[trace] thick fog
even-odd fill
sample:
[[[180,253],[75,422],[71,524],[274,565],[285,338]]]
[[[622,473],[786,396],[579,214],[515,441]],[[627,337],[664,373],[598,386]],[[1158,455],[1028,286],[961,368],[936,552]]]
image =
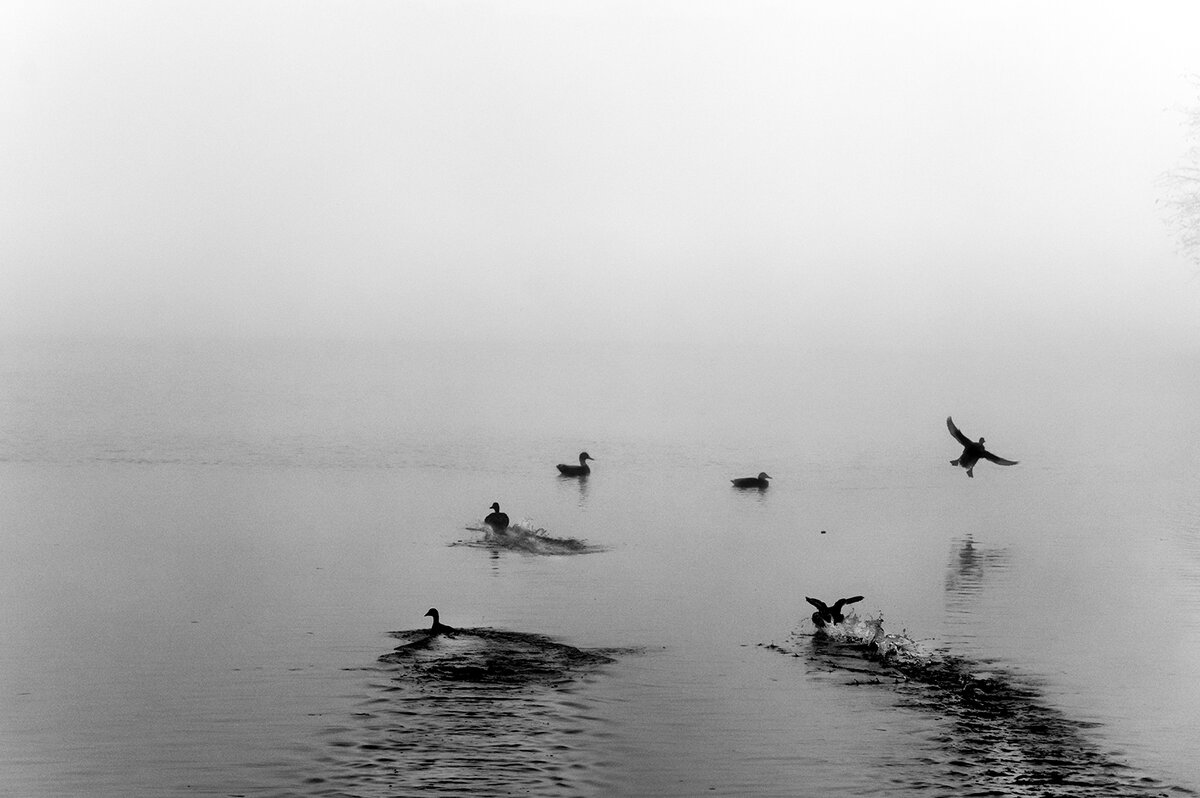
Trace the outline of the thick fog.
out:
[[[1105,333],[1194,341],[1200,332],[1200,284],[1163,220],[1161,178],[1187,151],[1183,109],[1196,105],[1200,8],[1179,4],[633,2],[245,3],[205,2],[5,3],[0,17],[0,332],[21,334],[220,335],[473,339],[923,342]]]

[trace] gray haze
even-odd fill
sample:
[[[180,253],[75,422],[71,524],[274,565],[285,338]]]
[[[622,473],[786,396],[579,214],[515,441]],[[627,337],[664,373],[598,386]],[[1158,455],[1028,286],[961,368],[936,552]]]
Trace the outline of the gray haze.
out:
[[[205,2],[6,2],[0,14],[0,333],[358,336],[411,338],[628,339],[911,341],[1105,333],[1197,339],[1200,287],[1161,219],[1159,179],[1186,150],[1181,108],[1194,102],[1200,7],[1189,4],[631,2],[257,3]]]

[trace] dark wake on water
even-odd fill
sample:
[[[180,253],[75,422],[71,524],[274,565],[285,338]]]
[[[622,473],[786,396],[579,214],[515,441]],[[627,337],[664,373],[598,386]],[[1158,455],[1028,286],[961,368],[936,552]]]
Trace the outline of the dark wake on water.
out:
[[[560,538],[549,535],[545,529],[535,528],[530,524],[517,523],[510,526],[504,531],[499,532],[483,527],[468,527],[469,530],[484,533],[482,538],[471,540],[458,540],[449,545],[454,546],[463,546],[488,549],[494,552],[509,551],[541,555],[566,555],[583,554],[604,551],[605,547],[591,544],[575,538]]]
[[[579,671],[614,661],[606,650],[586,650],[560,643],[542,635],[475,627],[432,636],[427,629],[394,632],[390,635],[406,641],[393,651],[380,657],[380,662],[394,666],[395,676],[418,680],[457,681],[484,684],[556,684],[571,680]]]
[[[763,647],[803,659],[820,672],[852,674],[849,686],[875,685],[893,687],[901,696],[901,705],[942,718],[947,726],[936,750],[926,753],[919,781],[908,775],[894,781],[893,788],[959,796],[1051,796],[1069,798],[1196,795],[1192,790],[1167,784],[1138,772],[1099,748],[1085,733],[1097,725],[1074,721],[1046,703],[1034,683],[1005,668],[972,661],[922,644],[905,635],[884,632],[882,619],[860,619],[852,611],[843,623],[826,626],[815,633],[796,630],[784,644],[767,644]]]
[[[608,730],[592,713],[584,687],[587,680],[597,678],[596,670],[624,651],[578,649],[541,635],[482,628],[430,635],[428,628],[390,633],[404,642],[365,671],[367,684],[354,713],[341,724],[326,729],[327,746],[317,763],[321,775],[308,779],[306,794],[329,796],[606,795],[608,766],[597,753]]]

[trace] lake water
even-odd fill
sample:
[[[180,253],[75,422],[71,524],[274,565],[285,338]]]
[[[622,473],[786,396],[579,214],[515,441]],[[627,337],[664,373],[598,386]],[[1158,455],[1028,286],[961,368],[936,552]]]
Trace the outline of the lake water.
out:
[[[25,796],[755,795],[1192,795],[1200,785],[1200,354],[1155,347],[837,351],[827,349],[330,343],[5,341],[0,362],[0,793]],[[516,685],[418,678],[379,660],[399,642],[388,633],[425,626],[430,606],[449,624],[546,635],[570,646],[611,650],[613,662]],[[808,597],[859,595],[857,610],[1019,693],[1018,702],[983,720],[948,686],[838,665],[811,645]],[[591,553],[555,557],[467,545],[493,500],[519,522],[599,547]],[[973,480],[948,464],[960,451],[945,429],[945,416],[1019,466],[980,464]],[[553,466],[586,450],[596,458],[588,480],[559,479]],[[768,491],[735,491],[727,480],[765,470],[775,478]]]

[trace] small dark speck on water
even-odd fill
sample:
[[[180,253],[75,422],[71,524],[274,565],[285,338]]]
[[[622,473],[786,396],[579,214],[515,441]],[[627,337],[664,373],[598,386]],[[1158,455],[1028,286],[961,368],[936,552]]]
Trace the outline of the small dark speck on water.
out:
[[[821,529],[820,534],[826,534],[826,530],[822,530]]]

